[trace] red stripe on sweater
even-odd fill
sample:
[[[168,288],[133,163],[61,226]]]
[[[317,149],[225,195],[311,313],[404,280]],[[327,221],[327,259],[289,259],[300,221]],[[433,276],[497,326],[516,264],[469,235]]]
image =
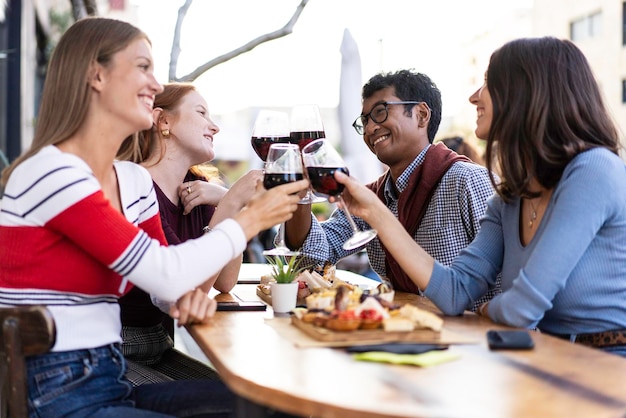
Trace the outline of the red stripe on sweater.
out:
[[[126,220],[123,215],[109,205],[101,192],[97,192],[70,207],[51,220],[45,227],[12,227],[0,226],[0,242],[7,243],[0,252],[0,287],[13,288],[33,288],[82,293],[90,295],[107,294],[118,294],[121,277],[107,267],[123,253],[138,233],[139,229]],[[139,225],[150,235],[162,243],[166,243],[158,213]]]

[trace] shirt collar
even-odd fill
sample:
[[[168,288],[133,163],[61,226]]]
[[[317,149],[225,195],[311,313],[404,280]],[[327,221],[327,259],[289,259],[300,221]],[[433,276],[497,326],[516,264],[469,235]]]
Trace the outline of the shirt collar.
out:
[[[393,187],[392,182],[391,176],[389,176],[384,186],[384,195],[387,200],[397,200],[398,193],[400,193],[402,193],[407,186],[410,178],[415,169],[424,162],[426,152],[427,152],[431,144],[428,144],[408,166],[404,171],[398,178],[395,183],[395,187]],[[396,189],[398,192],[396,194]]]

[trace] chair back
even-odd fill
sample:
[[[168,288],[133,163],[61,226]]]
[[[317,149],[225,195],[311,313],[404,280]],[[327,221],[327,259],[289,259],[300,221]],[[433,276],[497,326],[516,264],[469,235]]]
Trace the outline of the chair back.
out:
[[[28,416],[27,399],[27,382],[25,362],[25,357],[48,352],[55,342],[56,332],[54,321],[52,315],[46,307],[37,305],[27,305],[0,309],[0,417],[20,418]]]

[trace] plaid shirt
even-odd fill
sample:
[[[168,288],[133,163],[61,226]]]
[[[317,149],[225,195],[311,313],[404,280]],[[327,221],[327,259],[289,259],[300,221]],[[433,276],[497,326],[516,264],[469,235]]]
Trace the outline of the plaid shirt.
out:
[[[450,265],[457,254],[473,240],[479,229],[479,222],[485,212],[487,199],[494,191],[489,179],[488,171],[483,167],[472,163],[458,162],[453,164],[442,178],[434,193],[421,223],[414,236],[415,241],[436,260],[445,265]],[[312,223],[310,232],[303,244],[302,251],[305,257],[304,264],[322,266],[327,262],[334,264],[340,259],[359,251],[360,248],[349,251],[343,250],[342,245],[352,234],[351,227],[343,211],[336,209],[327,221],[320,223],[312,215]],[[385,278],[385,254],[377,237],[376,238],[366,245],[367,251],[371,266],[381,277]],[[416,167],[423,163],[428,147],[426,147],[396,180],[395,188],[401,193],[406,187],[410,177]],[[398,217],[398,196],[390,183],[391,179],[385,185],[386,206]],[[499,280],[498,287],[474,303],[474,308],[481,303],[490,299],[499,289]],[[363,219],[354,216],[355,222],[361,230],[371,228]]]

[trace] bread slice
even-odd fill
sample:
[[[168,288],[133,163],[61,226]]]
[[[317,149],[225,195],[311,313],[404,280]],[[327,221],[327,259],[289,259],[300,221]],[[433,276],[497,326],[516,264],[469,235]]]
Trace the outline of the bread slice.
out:
[[[410,304],[406,304],[400,308],[400,317],[407,318],[414,322],[416,328],[428,328],[440,332],[443,326],[443,319],[435,314]]]
[[[406,332],[413,331],[415,327],[414,323],[411,319],[399,316],[387,318],[383,320],[383,327],[385,331],[395,331]]]

